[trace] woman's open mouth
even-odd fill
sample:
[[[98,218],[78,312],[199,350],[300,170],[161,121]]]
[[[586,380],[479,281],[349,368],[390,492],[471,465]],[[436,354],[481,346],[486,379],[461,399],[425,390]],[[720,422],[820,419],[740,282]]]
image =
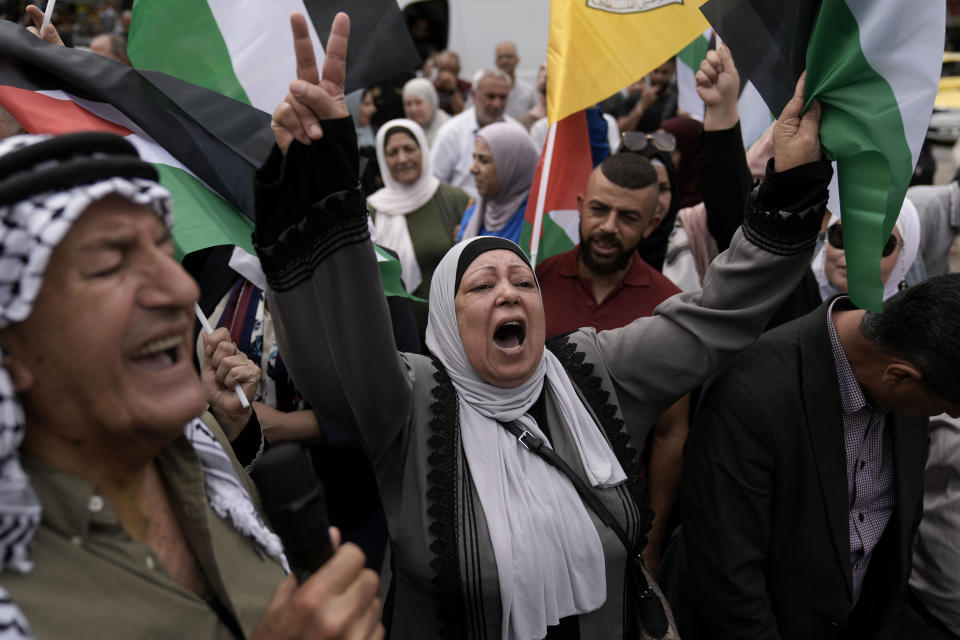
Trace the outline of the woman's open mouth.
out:
[[[525,322],[522,320],[511,320],[505,322],[498,326],[494,332],[493,337],[494,343],[499,347],[506,350],[514,349],[523,345],[526,334]]]

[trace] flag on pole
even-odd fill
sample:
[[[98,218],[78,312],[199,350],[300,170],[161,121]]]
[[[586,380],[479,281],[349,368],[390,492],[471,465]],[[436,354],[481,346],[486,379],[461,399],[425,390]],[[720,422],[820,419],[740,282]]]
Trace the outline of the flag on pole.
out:
[[[551,2],[550,27],[547,60],[549,72],[548,93],[548,118],[552,124],[599,102],[639,79],[671,57],[705,30],[709,24],[698,9],[704,0],[565,0]]]
[[[678,109],[685,111],[698,120],[702,121],[704,117],[705,107],[696,90],[695,76],[708,51],[715,48],[715,39],[713,35],[713,28],[709,28],[678,53],[676,69],[678,92]],[[742,85],[738,105],[742,137],[745,148],[749,148],[766,130],[775,119],[762,97],[752,82],[741,77]]]
[[[881,251],[897,220],[929,124],[941,71],[946,10],[944,1],[904,2],[897,0],[824,0],[811,30],[806,55],[807,66],[806,93],[808,99],[818,98],[823,106],[820,135],[825,154],[836,162],[847,266],[847,280],[852,301],[863,309],[882,311]]]
[[[520,240],[520,245],[528,250],[534,265],[551,256],[571,249],[579,243],[579,216],[577,208],[577,197],[583,190],[594,166],[586,114],[581,111],[552,124],[533,179]]]
[[[15,23],[0,21],[0,103],[28,132],[54,134],[93,130],[110,131],[124,136],[137,147],[142,157],[156,166],[162,182],[174,195],[177,213],[173,236],[178,257],[198,249],[219,244],[234,244],[252,251],[250,235],[253,227],[253,175],[273,144],[268,115],[215,93],[159,74],[142,73],[103,57],[73,49],[47,45]]]
[[[351,16],[351,43],[347,58],[347,92],[370,86],[386,78],[419,67],[419,58],[396,0],[365,0],[361,3],[343,0],[148,0],[138,0],[134,6],[127,54],[136,68],[160,71],[218,92],[269,113],[286,97],[290,81],[296,77],[296,66],[288,16],[295,11],[306,15],[312,43],[322,64],[322,42],[326,42],[334,15],[341,10]]]

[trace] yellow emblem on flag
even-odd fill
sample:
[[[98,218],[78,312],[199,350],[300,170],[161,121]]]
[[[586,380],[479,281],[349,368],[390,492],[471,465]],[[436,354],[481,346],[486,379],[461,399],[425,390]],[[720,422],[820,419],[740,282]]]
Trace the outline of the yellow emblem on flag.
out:
[[[641,78],[703,33],[709,25],[698,8],[707,0],[552,0],[548,53],[548,117],[550,122],[556,122],[577,111],[594,105]]]

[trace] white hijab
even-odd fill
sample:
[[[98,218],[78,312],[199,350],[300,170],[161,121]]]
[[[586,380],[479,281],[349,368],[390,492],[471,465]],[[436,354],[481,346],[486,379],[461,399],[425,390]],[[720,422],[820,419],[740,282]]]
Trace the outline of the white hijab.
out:
[[[417,95],[427,103],[431,110],[431,116],[424,129],[428,144],[432,145],[439,128],[449,120],[450,116],[438,107],[439,99],[435,88],[432,82],[424,78],[413,78],[404,85],[402,94],[404,101],[411,94]]]
[[[415,121],[404,119],[395,119],[385,123],[379,130],[376,137],[376,154],[385,186],[367,198],[368,205],[376,210],[375,224],[379,244],[395,251],[398,255],[402,270],[404,284],[408,293],[414,292],[422,283],[422,273],[417,260],[405,216],[419,209],[433,198],[439,187],[439,180],[431,173],[429,148],[423,130]],[[417,181],[410,185],[401,184],[394,179],[387,166],[385,152],[386,134],[397,127],[405,129],[412,133],[421,152],[421,173]]]
[[[903,245],[896,263],[884,284],[883,300],[890,298],[900,290],[900,286],[911,267],[919,252],[920,238],[921,231],[919,217],[916,208],[910,200],[905,198],[895,226],[902,238]],[[826,300],[834,295],[847,292],[840,290],[830,283],[825,270],[827,244],[825,240],[813,259],[811,267],[818,282],[822,300]],[[836,214],[832,214],[827,228],[842,220]]]
[[[434,273],[431,285],[426,344],[447,370],[458,395],[462,444],[488,525],[497,567],[503,612],[502,639],[527,640],[545,637],[549,625],[556,625],[561,618],[600,609],[606,599],[604,555],[598,533],[579,495],[566,477],[524,447],[499,422],[517,421],[522,428],[546,441],[546,437],[528,412],[547,383],[564,423],[555,425],[554,432],[565,427],[572,435],[589,482],[596,487],[612,487],[626,480],[622,467],[555,356],[546,349],[532,377],[516,388],[499,388],[478,377],[465,354],[454,307],[456,273],[461,253],[472,241],[489,241],[489,237],[463,240],[448,251]]]

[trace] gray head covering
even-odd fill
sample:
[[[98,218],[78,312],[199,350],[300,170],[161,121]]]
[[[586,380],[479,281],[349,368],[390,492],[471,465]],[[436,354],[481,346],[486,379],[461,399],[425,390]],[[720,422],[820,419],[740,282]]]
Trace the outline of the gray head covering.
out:
[[[45,135],[23,135],[0,140],[0,329],[27,320],[38,295],[52,254],[79,217],[93,203],[115,193],[136,204],[149,206],[169,229],[173,225],[171,194],[157,183],[157,174],[153,166],[140,160],[134,147],[120,136],[92,132],[53,137]],[[5,568],[26,574],[33,568],[27,554],[41,519],[42,507],[19,462],[18,449],[24,436],[25,416],[8,372],[0,364],[0,573]],[[209,501],[214,511],[241,532],[259,542],[272,557],[282,558],[282,544],[264,526],[243,487],[233,473],[228,458],[208,428],[198,418],[185,425],[185,435],[201,459]],[[22,615],[0,586],[0,629],[13,638],[29,637],[29,630]]]
[[[491,197],[480,197],[474,214],[471,218],[463,235],[464,239],[477,236],[481,227],[488,231],[497,231],[503,228],[528,196],[539,158],[539,153],[526,131],[520,125],[510,122],[500,122],[488,125],[479,130],[476,137],[483,140],[490,148],[493,157],[499,184],[499,191]]]

